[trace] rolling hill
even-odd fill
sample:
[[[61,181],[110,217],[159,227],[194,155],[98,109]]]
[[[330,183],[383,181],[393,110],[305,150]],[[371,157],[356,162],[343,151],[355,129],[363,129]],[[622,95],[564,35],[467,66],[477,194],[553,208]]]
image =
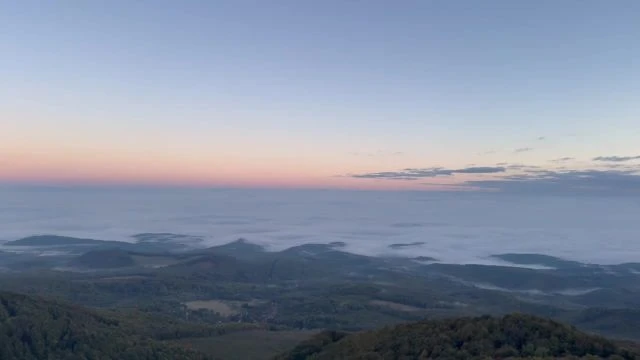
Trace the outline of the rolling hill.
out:
[[[128,244],[123,242],[78,238],[54,235],[35,235],[5,243],[5,246],[77,246],[81,245],[90,246],[127,246]]]
[[[182,347],[155,340],[136,332],[145,324],[136,324],[137,328],[129,328],[126,323],[115,317],[110,317],[84,308],[28,296],[4,292],[0,292],[0,359],[7,360],[72,359],[102,359],[106,360],[127,359],[135,360],[142,359],[205,359],[205,356]]]
[[[136,263],[134,259],[130,253],[124,250],[118,249],[109,249],[105,250],[96,250],[90,251],[73,259],[69,264],[74,267],[93,269],[110,269],[134,266]]]
[[[291,351],[276,358],[282,360],[307,359],[457,359],[522,359],[526,358],[607,359],[637,359],[640,353],[623,345],[604,338],[583,333],[570,326],[542,318],[527,315],[513,314],[498,318],[489,316],[428,321],[399,325],[376,330],[348,335],[348,334],[328,331],[302,343]]]

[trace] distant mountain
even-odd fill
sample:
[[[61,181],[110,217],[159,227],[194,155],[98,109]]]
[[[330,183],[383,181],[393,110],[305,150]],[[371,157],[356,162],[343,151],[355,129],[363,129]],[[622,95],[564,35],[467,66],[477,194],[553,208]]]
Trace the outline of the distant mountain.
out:
[[[168,233],[140,233],[132,236],[139,243],[151,242],[154,243],[175,243],[179,244],[198,243],[202,242],[203,238],[199,236],[194,236],[182,234]]]
[[[305,244],[288,248],[284,250],[275,252],[266,251],[262,246],[251,243],[243,239],[240,239],[230,243],[201,250],[194,251],[193,254],[208,253],[233,257],[241,261],[245,267],[262,269],[264,275],[271,279],[290,280],[306,278],[310,275],[320,276],[335,272],[356,270],[365,267],[369,268],[377,263],[384,264],[384,260],[380,259],[346,252],[340,250],[346,244],[338,242],[326,244]]]
[[[253,260],[241,259],[227,255],[222,255],[215,253],[211,253],[190,258],[176,264],[157,270],[164,274],[173,276],[177,275],[220,280],[244,282],[262,282],[300,280],[320,277],[323,273],[328,272],[324,265],[318,266],[296,259],[291,259],[284,257],[266,257]]]
[[[35,236],[31,236],[17,240],[8,242],[3,245],[8,246],[61,246],[94,245],[112,245],[120,246],[123,245],[128,245],[128,243],[113,241],[107,241],[63,236],[53,235],[37,235]]]
[[[253,259],[257,257],[260,257],[266,254],[265,248],[260,245],[252,243],[244,239],[240,239],[226,244],[210,247],[204,250],[207,252],[218,254],[232,256],[241,259]],[[197,252],[202,252],[202,250],[198,250]]]
[[[184,348],[154,340],[136,333],[134,329],[126,327],[121,320],[105,316],[83,308],[12,293],[0,292],[0,359],[7,360],[72,359],[103,359],[107,360],[124,359],[146,359],[150,360],[171,359],[205,359],[205,356]],[[138,325],[143,328],[143,324]]]
[[[322,262],[329,266],[339,266],[349,268],[365,265],[369,265],[376,262],[382,262],[380,259],[351,253],[340,250],[343,246],[339,243],[321,244],[315,244],[311,243],[292,247],[273,254],[281,257],[285,257],[295,259],[302,259],[308,261]]]
[[[523,359],[547,359],[554,358],[577,359],[637,359],[640,355],[636,350],[627,348],[623,345],[604,338],[583,333],[570,326],[539,317],[515,314],[498,318],[486,316],[473,318],[462,318],[422,322],[388,327],[378,330],[347,335],[343,333],[325,332],[301,344],[289,352],[278,357],[282,360],[305,359],[327,360],[336,359]]]
[[[21,246],[33,248],[33,250],[46,251],[52,248],[74,254],[82,253],[89,250],[118,248],[132,251],[152,253],[183,252],[191,248],[195,245],[199,244],[200,239],[184,235],[168,234],[138,234],[133,237],[137,240],[135,243],[120,241],[88,239],[54,235],[36,235],[5,243],[4,246]]]

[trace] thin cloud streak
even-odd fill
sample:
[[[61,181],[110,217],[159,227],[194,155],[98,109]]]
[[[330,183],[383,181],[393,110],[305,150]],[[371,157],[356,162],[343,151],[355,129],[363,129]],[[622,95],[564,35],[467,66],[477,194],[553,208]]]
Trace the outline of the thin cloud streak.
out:
[[[601,156],[593,158],[593,161],[618,162],[624,162],[629,161],[636,160],[640,159],[640,155],[638,156]]]
[[[552,169],[546,169],[532,165],[499,163],[505,166],[493,167],[477,166],[459,169],[448,169],[440,167],[417,169],[410,168],[399,171],[382,172],[351,175],[352,177],[362,179],[403,180],[410,181],[441,176],[451,176],[454,182],[446,186],[463,190],[492,191],[511,193],[566,194],[640,195],[640,166],[628,166],[608,167],[593,169],[573,169],[565,167]],[[489,176],[482,179],[457,179],[458,174],[476,174]],[[423,185],[432,186],[437,183],[430,182]],[[555,160],[569,161],[569,157]]]
[[[523,148],[519,148],[514,150],[514,153],[521,153],[533,151],[533,148],[527,147]]]
[[[557,163],[567,162],[568,161],[575,160],[575,158],[571,157],[563,157],[561,158],[549,160],[550,162]]]
[[[354,178],[367,179],[405,180],[417,180],[423,178],[429,178],[441,176],[451,176],[457,174],[492,174],[505,172],[507,169],[504,167],[470,167],[458,169],[448,169],[440,167],[426,168],[408,168],[400,171],[380,172],[350,175]]]
[[[571,194],[620,195],[640,195],[640,176],[635,171],[591,170],[577,170],[557,171],[547,170],[538,172],[530,172],[518,175],[512,175],[494,179],[466,181],[462,184],[478,189],[498,191],[502,192],[517,193],[560,194],[564,195]]]

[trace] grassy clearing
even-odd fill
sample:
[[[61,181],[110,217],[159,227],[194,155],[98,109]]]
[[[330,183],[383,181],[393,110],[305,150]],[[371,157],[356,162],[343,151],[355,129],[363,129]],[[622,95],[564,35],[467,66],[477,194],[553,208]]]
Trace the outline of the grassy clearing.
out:
[[[411,312],[424,311],[425,309],[394,302],[379,300],[372,300],[370,303],[374,305],[386,307],[390,308],[394,310],[402,311],[407,312]]]
[[[223,316],[230,316],[238,314],[241,312],[241,308],[243,304],[247,304],[251,306],[257,306],[265,302],[262,300],[254,299],[250,301],[246,302],[234,301],[226,301],[215,299],[211,299],[209,300],[198,300],[186,302],[184,303],[188,309],[193,310],[209,310],[218,313]]]
[[[223,316],[230,316],[239,313],[239,312],[236,306],[233,306],[225,302],[218,300],[200,300],[198,301],[192,301],[184,303],[188,309],[193,310],[199,310],[203,309],[212,311],[218,313]]]
[[[258,360],[269,359],[278,354],[291,349],[298,344],[316,334],[319,331],[275,331],[257,330],[255,331],[247,331],[232,333],[226,335],[203,338],[192,338],[182,339],[177,342],[193,349],[206,353],[223,360]]]

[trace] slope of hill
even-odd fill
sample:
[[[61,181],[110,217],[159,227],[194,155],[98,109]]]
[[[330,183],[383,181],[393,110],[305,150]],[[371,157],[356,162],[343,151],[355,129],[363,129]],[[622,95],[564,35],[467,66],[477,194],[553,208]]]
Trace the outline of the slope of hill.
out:
[[[473,318],[463,318],[433,321],[427,321],[384,328],[379,330],[347,335],[343,333],[325,332],[301,344],[288,353],[281,355],[277,359],[456,359],[513,359],[524,358],[637,359],[640,354],[625,348],[619,344],[601,337],[585,334],[572,327],[549,320],[532,316],[515,314],[498,318],[486,316]]]
[[[131,251],[155,253],[178,252],[183,252],[198,246],[200,239],[195,237],[190,237],[185,235],[171,234],[153,234],[140,234],[134,235],[135,242],[130,242],[107,240],[101,240],[52,235],[36,235],[7,242],[2,246],[11,247],[24,247],[36,252],[41,251],[50,251],[53,249],[74,254],[83,253],[90,250],[107,249],[117,248]]]
[[[71,359],[132,359],[204,359],[204,356],[181,347],[170,345],[136,334],[130,329],[126,327],[116,318],[107,317],[86,309],[18,294],[0,292],[0,359],[6,360]]]
[[[320,266],[312,266],[305,261],[276,256],[267,256],[251,261],[226,255],[220,255],[216,253],[205,254],[207,255],[195,256],[177,264],[157,270],[164,274],[189,276],[199,278],[206,278],[220,280],[243,282],[257,282],[284,281],[317,278],[326,270]]]
[[[124,250],[118,249],[108,249],[106,250],[98,250],[90,251],[74,259],[70,263],[71,266],[90,269],[110,269],[134,266],[135,262],[131,254]]]
[[[502,254],[491,255],[490,257],[502,260],[513,264],[524,265],[534,265],[552,268],[575,268],[587,265],[579,262],[567,260],[552,256],[540,254],[514,253],[506,253]]]
[[[582,311],[572,316],[568,317],[569,321],[582,329],[604,333],[624,339],[638,339],[638,324],[640,324],[640,309],[635,307],[633,308],[610,309],[604,308],[590,308]]]
[[[225,244],[207,248],[205,251],[208,252],[220,255],[232,256],[240,259],[249,260],[264,256],[268,254],[262,246],[249,242],[244,239],[238,239],[238,240]]]

